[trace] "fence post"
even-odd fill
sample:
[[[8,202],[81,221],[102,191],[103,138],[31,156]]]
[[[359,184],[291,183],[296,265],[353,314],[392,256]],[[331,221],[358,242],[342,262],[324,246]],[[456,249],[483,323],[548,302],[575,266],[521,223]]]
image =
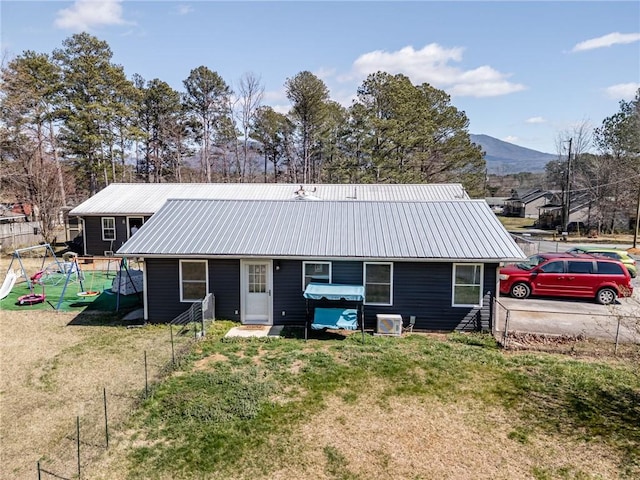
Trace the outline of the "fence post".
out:
[[[504,330],[503,337],[503,346],[505,347],[507,346],[507,342],[509,323],[510,311],[511,310],[507,309],[506,313]]]
[[[170,328],[171,347],[172,359],[172,363],[174,366],[175,368],[175,359],[174,342],[173,333],[172,324],[169,324]]]
[[[38,460],[37,465],[37,470],[38,476],[38,480],[41,480],[41,472],[40,463]]]
[[[145,349],[144,354],[144,360],[145,380],[145,398],[148,397],[148,380],[147,361],[147,353]]]
[[[618,321],[617,324],[616,336],[615,340],[615,344],[614,355],[617,355],[618,351],[619,343],[619,338],[621,321],[621,317],[619,315],[617,318]]]
[[[77,462],[78,478],[81,478],[81,470],[80,449],[80,418],[81,417],[77,416],[76,427],[77,425]]]
[[[106,386],[103,390],[104,407],[105,423],[105,429],[106,447],[108,450],[109,446],[109,439],[108,420],[107,401],[106,390]]]

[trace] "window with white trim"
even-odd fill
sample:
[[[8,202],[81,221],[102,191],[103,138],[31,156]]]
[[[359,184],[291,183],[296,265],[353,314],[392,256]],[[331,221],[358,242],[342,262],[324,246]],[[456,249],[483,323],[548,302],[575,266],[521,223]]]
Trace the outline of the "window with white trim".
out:
[[[102,239],[105,241],[112,241],[116,239],[116,234],[115,217],[101,217],[102,225]]]
[[[365,304],[374,305],[392,305],[392,293],[393,263],[364,263],[364,270]]]
[[[180,260],[180,302],[196,302],[202,300],[206,295],[208,291],[208,265],[207,260]]]
[[[457,307],[482,306],[483,274],[483,264],[453,264],[453,281],[452,306]]]
[[[303,291],[309,283],[331,283],[331,262],[303,262]]]

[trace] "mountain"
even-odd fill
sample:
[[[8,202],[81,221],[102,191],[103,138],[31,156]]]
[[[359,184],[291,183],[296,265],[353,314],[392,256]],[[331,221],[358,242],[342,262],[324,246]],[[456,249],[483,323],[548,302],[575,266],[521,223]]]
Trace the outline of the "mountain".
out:
[[[480,145],[485,153],[488,173],[498,174],[500,175],[523,172],[528,172],[535,173],[544,172],[546,164],[550,161],[557,160],[557,155],[541,152],[509,143],[487,135],[477,134],[471,134],[470,136],[473,143]]]

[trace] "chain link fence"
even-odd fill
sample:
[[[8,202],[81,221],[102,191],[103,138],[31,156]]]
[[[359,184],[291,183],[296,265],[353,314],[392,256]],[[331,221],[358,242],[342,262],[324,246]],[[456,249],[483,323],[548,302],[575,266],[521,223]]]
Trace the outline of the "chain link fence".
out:
[[[142,351],[135,365],[140,371],[137,384],[120,385],[118,389],[96,388],[94,399],[76,406],[80,414],[74,417],[70,416],[67,425],[51,425],[54,440],[48,452],[39,459],[36,466],[38,480],[50,478],[68,480],[84,478],[86,470],[110,448],[110,440],[116,435],[124,433],[124,423],[129,417],[132,411],[153,394],[153,387],[178,367],[192,349],[194,344],[205,336],[205,328],[214,318],[214,297],[210,294],[200,302],[195,302],[191,307],[168,324],[166,338],[152,349]]]

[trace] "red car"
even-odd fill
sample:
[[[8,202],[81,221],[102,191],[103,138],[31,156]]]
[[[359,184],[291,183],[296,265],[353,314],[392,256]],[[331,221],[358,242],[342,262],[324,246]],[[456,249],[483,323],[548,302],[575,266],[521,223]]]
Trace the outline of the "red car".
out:
[[[500,281],[500,293],[508,294],[515,298],[526,298],[532,295],[572,297],[592,298],[601,304],[609,304],[614,303],[617,297],[626,297],[631,296],[633,289],[629,272],[622,263],[616,260],[601,258],[595,258],[591,255],[559,253],[542,253],[529,257],[526,262],[506,266],[500,269],[499,275]]]

